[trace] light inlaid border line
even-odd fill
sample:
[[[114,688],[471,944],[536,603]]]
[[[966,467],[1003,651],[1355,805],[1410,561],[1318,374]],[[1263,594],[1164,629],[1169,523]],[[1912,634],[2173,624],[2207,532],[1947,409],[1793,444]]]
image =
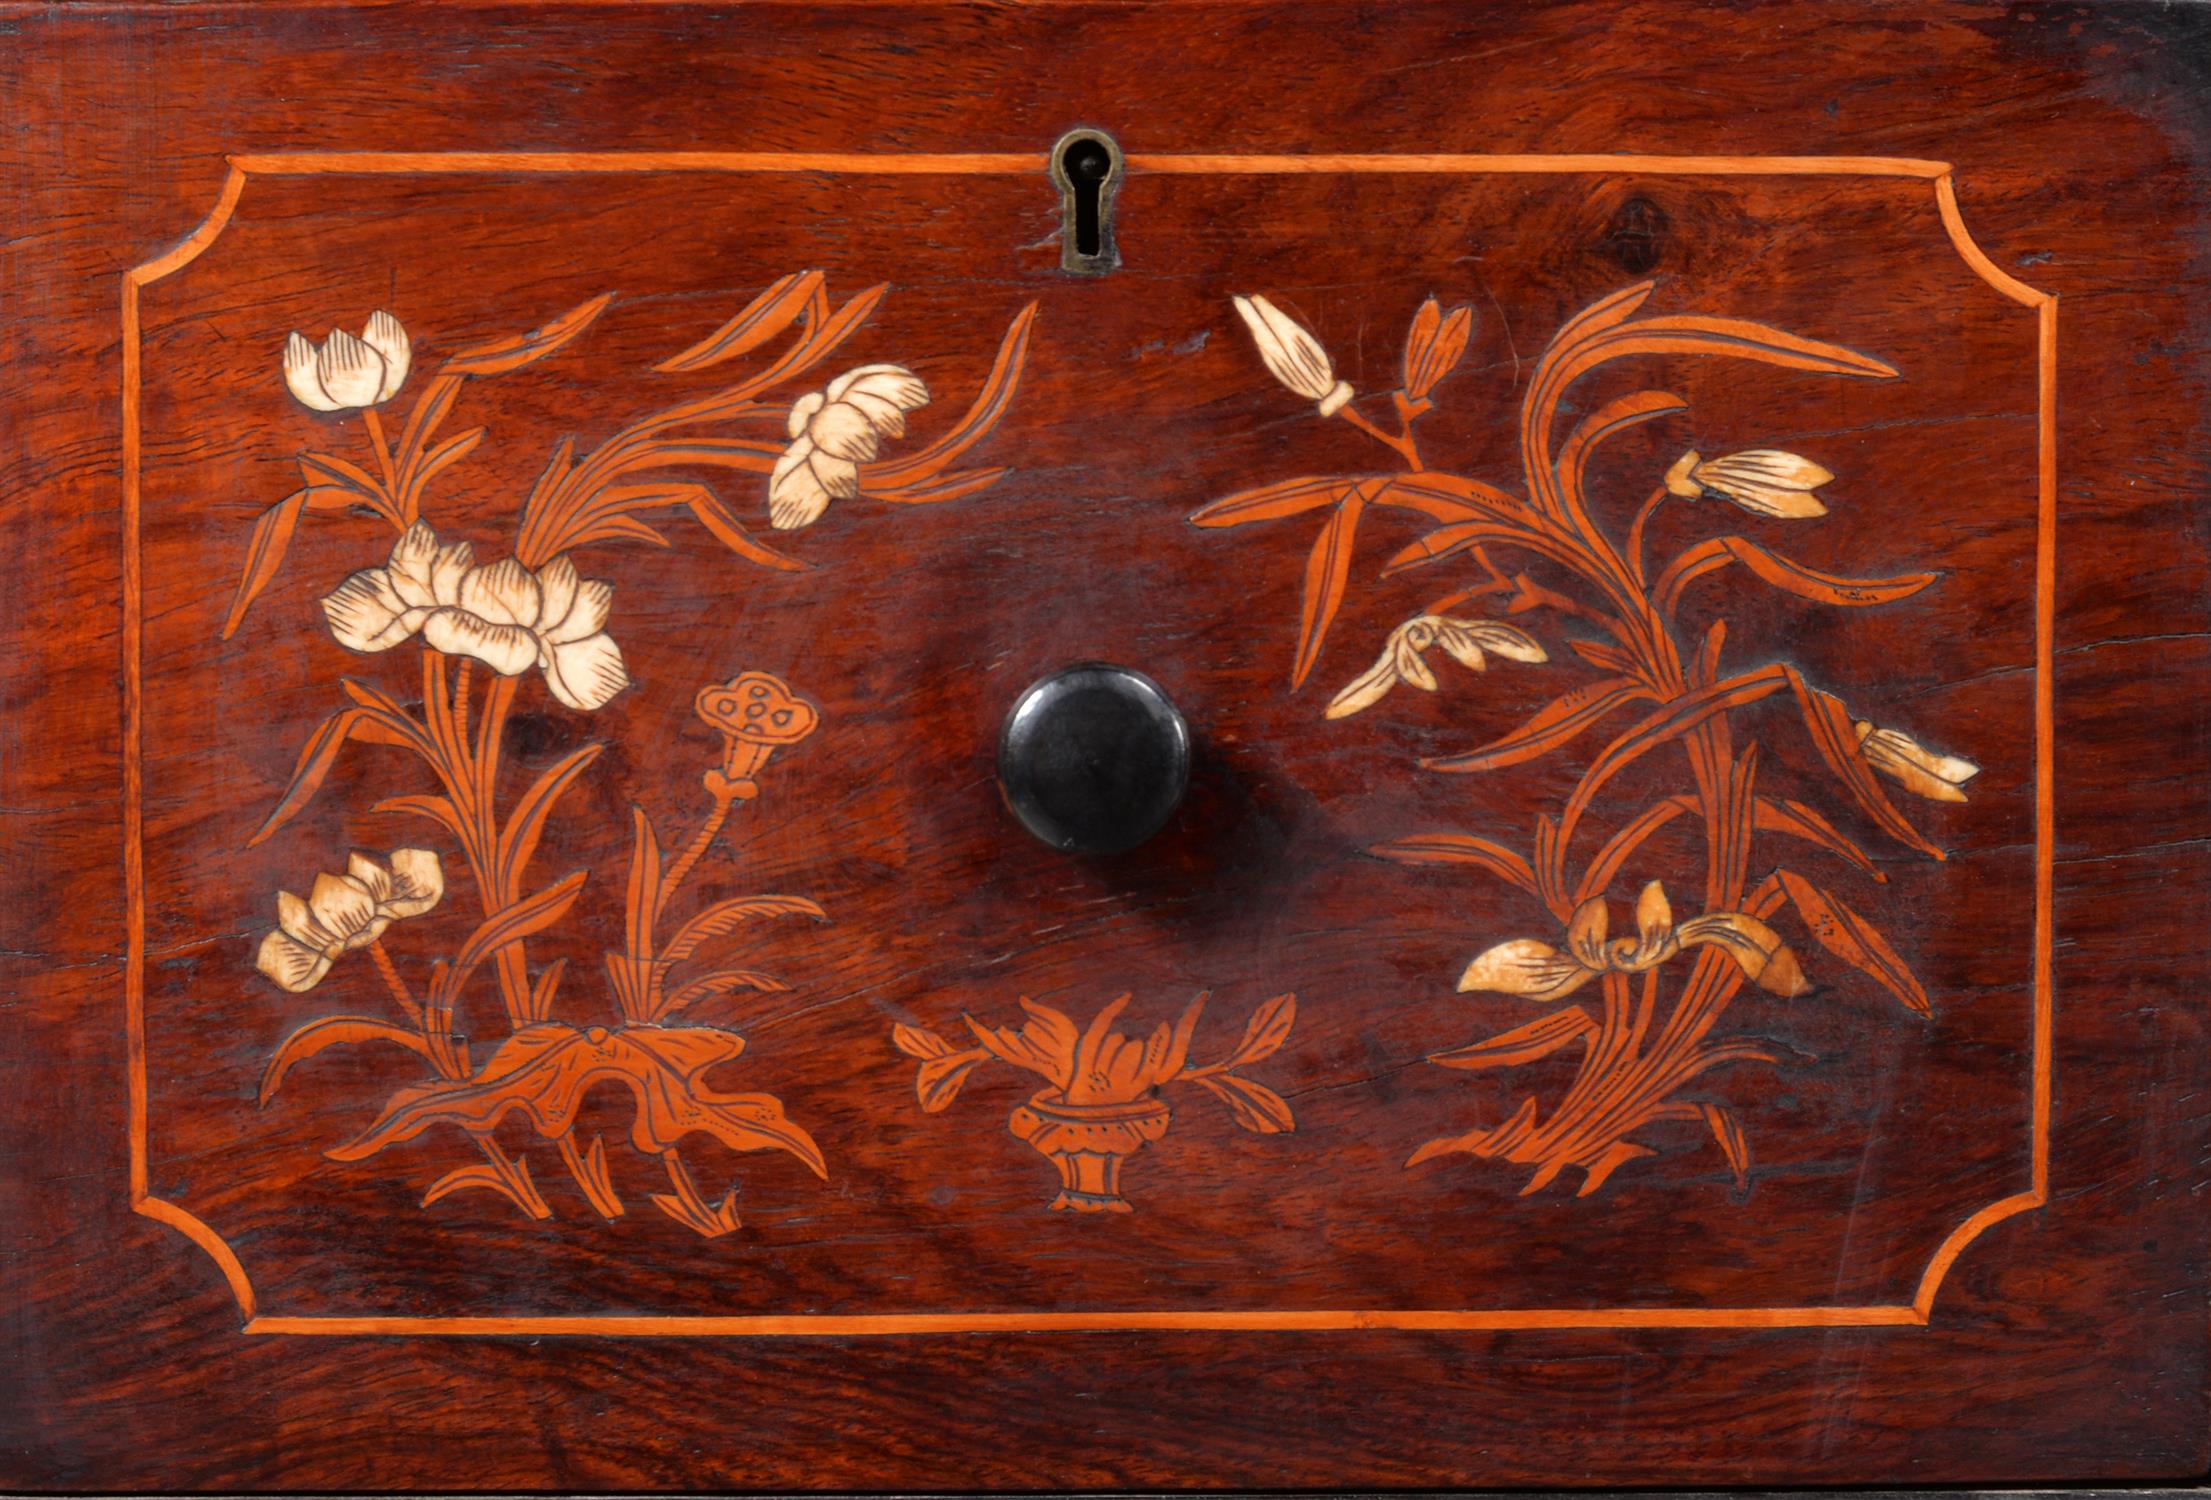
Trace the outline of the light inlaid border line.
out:
[[[1937,213],[1951,245],[1979,279],[2037,316],[2038,503],[2035,580],[2035,875],[2029,1186],[1975,1211],[1934,1249],[1909,1304],[1578,1308],[897,1313],[817,1315],[291,1316],[262,1314],[245,1266],[221,1234],[183,1207],[150,1193],[144,988],[145,928],[141,487],[142,289],[186,267],[212,246],[234,215],[249,178],[321,175],[497,175],[686,172],[884,175],[1033,175],[1048,179],[1049,158],[1036,153],[672,152],[315,152],[233,154],[216,203],[201,224],[172,249],[125,272],[122,285],[122,397],[124,757],[123,861],[126,892],[125,995],[129,1100],[129,1197],[133,1211],[183,1232],[216,1262],[235,1296],[246,1333],[320,1336],[613,1337],[785,1337],[1007,1333],[1574,1329],[1763,1329],[1927,1326],[1941,1285],[1963,1250],[1995,1223],[2047,1204],[2053,1075],[2054,607],[2057,507],[2056,436],[2057,297],[2006,274],[1972,240],[1958,207],[1953,166],[1940,161],[1887,157],[1381,154],[1129,154],[1129,175],[1550,174],[1903,178],[1931,182]]]

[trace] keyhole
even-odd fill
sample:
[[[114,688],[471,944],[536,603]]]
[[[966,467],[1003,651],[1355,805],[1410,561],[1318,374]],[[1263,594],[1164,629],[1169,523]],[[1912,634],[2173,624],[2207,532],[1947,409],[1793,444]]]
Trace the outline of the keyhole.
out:
[[[1112,167],[1110,155],[1098,141],[1085,139],[1070,146],[1064,158],[1067,174],[1072,184],[1076,204],[1075,239],[1077,253],[1085,257],[1096,257],[1100,252],[1100,200],[1104,182]]]
[[[1621,206],[1604,235],[1606,251],[1625,272],[1638,275],[1651,271],[1661,259],[1670,227],[1669,217],[1659,206],[1646,198],[1638,196],[1629,199]]]
[[[1062,191],[1062,269],[1075,272],[1098,273],[1113,269],[1119,263],[1112,235],[1112,202],[1122,171],[1122,155],[1111,137],[1095,130],[1076,130],[1061,139],[1052,158],[1052,175]]]

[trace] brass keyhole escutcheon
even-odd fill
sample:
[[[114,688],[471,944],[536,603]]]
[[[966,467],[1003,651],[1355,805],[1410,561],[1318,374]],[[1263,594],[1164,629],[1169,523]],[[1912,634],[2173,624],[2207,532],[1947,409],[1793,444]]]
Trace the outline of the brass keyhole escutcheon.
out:
[[[1113,201],[1124,171],[1123,157],[1116,142],[1104,132],[1085,128],[1069,132],[1054,146],[1050,172],[1062,193],[1062,270],[1086,274],[1102,274],[1120,264],[1112,227]]]

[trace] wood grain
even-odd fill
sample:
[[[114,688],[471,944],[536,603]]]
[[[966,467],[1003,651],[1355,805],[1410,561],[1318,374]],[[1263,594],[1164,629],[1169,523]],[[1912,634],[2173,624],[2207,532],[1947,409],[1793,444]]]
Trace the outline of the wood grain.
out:
[[[0,247],[12,550],[4,809],[17,876],[5,912],[10,1015],[0,1472],[24,1487],[806,1487],[2022,1481],[2196,1473],[2204,1442],[2204,723],[2205,235],[2202,22],[2184,12],[2102,8],[1184,6],[0,11],[10,237]],[[732,1078],[777,1093],[837,1167],[825,1185],[789,1157],[731,1156],[746,1224],[712,1242],[638,1207],[603,1224],[539,1147],[550,1222],[477,1194],[416,1206],[459,1150],[424,1139],[365,1164],[323,1160],[408,1075],[399,1056],[327,1054],[254,1106],[262,1064],[306,1009],[250,971],[270,899],[336,849],[397,847],[390,751],[363,749],[289,830],[246,849],[348,663],[304,630],[322,587],[382,554],[374,522],[313,517],[231,641],[220,639],[253,518],[284,494],[304,426],[275,369],[282,335],[400,310],[426,359],[615,294],[572,350],[465,397],[487,440],[441,480],[441,517],[489,542],[560,437],[591,441],[704,376],[649,373],[784,274],[818,266],[842,292],[893,284],[853,351],[915,364],[939,398],[914,420],[918,448],[971,400],[1010,319],[1039,306],[1022,387],[974,461],[1012,469],[994,488],[930,507],[843,500],[790,544],[814,572],[747,571],[717,545],[602,551],[636,685],[595,718],[518,713],[516,776],[609,742],[539,868],[591,868],[578,937],[533,945],[594,976],[619,920],[631,801],[681,828],[717,747],[692,695],[747,668],[774,672],[821,706],[824,729],[779,759],[707,881],[819,897],[833,923],[769,939],[758,962],[798,986],[728,1013],[750,1043]],[[1263,291],[1300,311],[1361,391],[1386,389],[1422,298],[1472,305],[1476,332],[1422,439],[1460,472],[1503,476],[1534,355],[1576,308],[1650,273],[1673,311],[1754,318],[1886,359],[1903,378],[1848,387],[1668,366],[1695,424],[1621,440],[1619,480],[1642,488],[1682,448],[1801,447],[1842,475],[1813,565],[1844,573],[1941,572],[1935,588],[1833,626],[1790,601],[1732,605],[1730,636],[1917,722],[1954,725],[1985,770],[1964,810],[1932,822],[1949,862],[1882,857],[1885,929],[1934,999],[1927,1022],[1873,989],[1754,1023],[1817,1062],[1728,1086],[1758,1163],[1745,1196],[1701,1125],[1586,1198],[1531,1197],[1488,1162],[1402,1164],[1418,1143],[1511,1110],[1423,1057],[1487,1033],[1449,983],[1483,941],[1542,909],[1482,879],[1361,859],[1361,847],[1437,827],[1514,827],[1571,779],[1419,776],[1413,759],[1468,751],[1545,702],[1545,687],[1496,665],[1473,698],[1399,692],[1337,727],[1320,712],[1429,586],[1371,582],[1412,531],[1361,521],[1353,577],[1297,691],[1307,519],[1218,534],[1182,518],[1239,487],[1366,464],[1369,445],[1268,381],[1226,298]],[[890,1028],[1008,1015],[1019,992],[1089,1015],[1127,989],[1133,1027],[1170,1019],[1204,987],[1227,1027],[1294,987],[1296,1030],[1258,1071],[1297,1115],[1294,1135],[1247,1135],[1201,1098],[1124,1169],[1134,1214],[1051,1214],[1051,1167],[1002,1127],[1026,1092],[1007,1075],[925,1115]],[[1036,675],[1096,655],[1151,671],[1200,728],[1191,802],[1160,839],[1107,865],[1073,865],[1020,835],[990,785],[997,713]],[[1076,123],[1110,128],[1128,153],[1109,276],[1062,277],[1048,146]],[[126,803],[144,810],[145,1095],[134,1104],[124,1003]],[[1698,1309],[1903,1308],[1873,1327],[1649,1326]],[[894,1319],[868,1339],[836,1324],[730,1339],[731,1317]],[[1550,1310],[1530,1328],[1465,1329],[1425,1314],[1478,1307]],[[167,1222],[129,1213],[131,1116],[149,1120],[142,1185]],[[1958,1230],[2042,1182],[2034,1115],[2048,1116],[2047,1205]],[[135,546],[121,533],[125,446],[141,455]],[[127,708],[146,729],[140,787],[116,753]],[[177,1233],[187,1212],[236,1256],[223,1266]],[[262,1331],[247,1335],[233,1283],[250,1277]],[[2038,731],[2056,796],[2035,798]],[[1654,541],[1698,536],[1661,509]]]

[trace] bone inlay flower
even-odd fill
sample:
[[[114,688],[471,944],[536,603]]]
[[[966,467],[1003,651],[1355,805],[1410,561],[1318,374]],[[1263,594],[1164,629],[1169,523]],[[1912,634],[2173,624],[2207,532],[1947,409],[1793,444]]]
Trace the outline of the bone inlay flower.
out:
[[[1560,1001],[1603,972],[1642,973],[1669,960],[1686,947],[1709,943],[1719,946],[1762,988],[1787,997],[1803,993],[1809,986],[1792,952],[1765,922],[1742,912],[1707,913],[1676,925],[1661,883],[1653,881],[1644,886],[1636,905],[1636,935],[1610,939],[1607,903],[1600,895],[1580,904],[1570,920],[1564,952],[1538,940],[1520,939],[1497,945],[1478,956],[1459,979],[1457,990],[1504,993],[1544,1003]]]
[[[1540,644],[1519,629],[1499,622],[1423,614],[1406,621],[1394,630],[1372,668],[1345,686],[1328,705],[1324,716],[1334,719],[1352,715],[1380,700],[1400,681],[1430,692],[1438,689],[1438,681],[1422,655],[1431,646],[1441,646],[1457,661],[1474,671],[1486,670],[1485,650],[1524,663],[1542,663],[1549,658]]]
[[[1313,334],[1262,296],[1235,296],[1231,301],[1246,325],[1269,372],[1286,388],[1318,404],[1321,417],[1331,417],[1353,398],[1354,392],[1349,383],[1335,380],[1331,359]]]
[[[286,383],[293,397],[318,412],[372,407],[396,395],[410,371],[411,343],[401,323],[387,311],[374,312],[360,336],[334,329],[319,347],[295,330],[287,339],[282,362]]]
[[[1957,756],[1937,755],[1903,732],[1860,721],[1853,725],[1861,752],[1872,767],[1924,799],[1951,802],[1966,802],[1963,784],[1979,774],[1978,765]]]
[[[1835,475],[1821,466],[1792,452],[1759,449],[1746,451],[1705,462],[1694,450],[1683,455],[1669,470],[1664,481],[1669,493],[1690,499],[1713,494],[1754,513],[1776,518],[1801,519],[1825,515],[1828,509],[1813,492],[1833,480]]]
[[[823,392],[810,392],[794,403],[787,422],[791,443],[772,470],[769,487],[771,524],[778,529],[800,529],[820,518],[833,498],[850,498],[858,494],[859,465],[877,457],[882,437],[903,437],[906,413],[927,404],[930,395],[923,381],[910,370],[894,364],[858,366],[833,380]]]
[[[534,573],[512,557],[478,568],[468,543],[440,546],[430,526],[418,521],[396,542],[386,566],[357,571],[321,601],[334,636],[349,649],[368,653],[390,649],[419,632],[435,650],[476,659],[509,677],[539,666],[554,696],[569,707],[592,712],[629,684],[621,653],[605,629],[613,588],[605,582],[581,580],[565,553]]]
[[[279,928],[264,936],[256,955],[257,968],[280,986],[296,994],[313,988],[341,955],[375,943],[394,921],[426,913],[443,897],[445,879],[436,853],[418,849],[393,850],[388,866],[360,853],[351,855],[346,875],[319,874],[307,899],[284,890],[278,893]]]

